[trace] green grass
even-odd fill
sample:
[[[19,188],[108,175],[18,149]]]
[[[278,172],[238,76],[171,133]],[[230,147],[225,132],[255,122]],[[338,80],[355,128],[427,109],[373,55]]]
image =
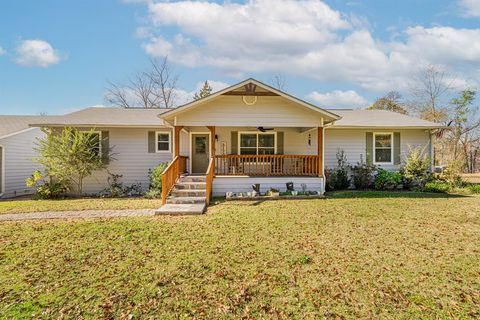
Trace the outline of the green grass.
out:
[[[72,211],[95,210],[109,210],[132,209],[150,209],[159,208],[161,205],[161,200],[158,199],[152,200],[140,198],[84,198],[82,199],[46,200],[14,200],[0,201],[0,214],[8,214],[32,212],[59,211]]]
[[[403,193],[403,197],[345,198],[332,198],[325,200],[285,200],[258,202],[224,202],[211,207],[205,216],[130,218],[0,223],[0,318],[82,318],[87,319],[110,318],[182,318],[189,319],[286,318],[307,319],[330,318],[408,318],[418,319],[479,318],[480,311],[480,197],[409,197]]]

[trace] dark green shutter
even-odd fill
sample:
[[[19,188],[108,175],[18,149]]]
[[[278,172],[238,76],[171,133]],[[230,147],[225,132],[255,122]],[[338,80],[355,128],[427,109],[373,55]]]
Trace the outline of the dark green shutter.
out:
[[[155,131],[148,131],[148,153],[155,153],[156,151],[155,140]]]
[[[102,160],[104,163],[108,163],[109,161],[110,148],[109,141],[109,131],[101,131],[101,148],[102,152],[101,157],[102,155]]]
[[[231,154],[235,154],[234,155],[238,154],[238,132],[236,131],[232,131],[231,134]]]
[[[366,132],[366,159],[365,159],[367,164],[373,164],[373,133],[371,132]]]
[[[284,132],[277,132],[277,154],[282,155],[284,154]]]
[[[398,132],[394,132],[393,145],[394,150],[393,151],[393,157],[394,163],[395,165],[399,165],[401,162],[401,150],[400,133]]]

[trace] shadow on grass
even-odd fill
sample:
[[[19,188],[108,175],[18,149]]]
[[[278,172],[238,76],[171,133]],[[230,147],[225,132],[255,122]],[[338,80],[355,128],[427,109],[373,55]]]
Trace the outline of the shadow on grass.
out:
[[[339,191],[327,192],[325,195],[327,199],[337,199],[360,198],[459,198],[468,197],[465,195],[456,194],[440,193],[419,192],[409,191],[364,191],[348,190],[346,191]]]

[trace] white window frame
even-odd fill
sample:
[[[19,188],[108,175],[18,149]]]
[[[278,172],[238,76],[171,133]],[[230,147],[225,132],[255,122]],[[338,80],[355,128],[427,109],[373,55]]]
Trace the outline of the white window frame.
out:
[[[99,136],[99,155],[102,155],[102,133],[101,131],[93,130],[95,131],[89,130],[80,130],[79,132],[83,133],[87,133],[98,134]]]
[[[0,170],[1,174],[0,185],[0,197],[4,195],[5,193],[5,156],[6,152],[5,151],[5,147],[2,145],[0,145],[1,150],[2,148],[1,163]]]
[[[172,135],[171,131],[156,131],[155,134],[155,149],[156,153],[171,153],[172,151]],[[159,143],[158,136],[160,134],[168,134],[168,150],[159,150],[158,147],[158,141]],[[166,141],[161,141],[164,142]]]
[[[241,135],[244,134],[255,134],[257,135],[256,154],[257,156],[259,147],[258,138],[259,135],[274,135],[274,154],[277,154],[277,132],[266,132],[246,131],[240,131],[242,132],[238,132],[238,139],[237,137],[238,145],[238,149],[237,151],[238,155],[241,155]]]
[[[393,132],[374,132],[373,135],[373,164],[378,165],[393,165],[394,163],[394,136]],[[377,162],[376,159],[376,146],[375,144],[377,135],[389,135],[391,140],[391,147],[390,145],[391,151],[391,161],[389,162]]]

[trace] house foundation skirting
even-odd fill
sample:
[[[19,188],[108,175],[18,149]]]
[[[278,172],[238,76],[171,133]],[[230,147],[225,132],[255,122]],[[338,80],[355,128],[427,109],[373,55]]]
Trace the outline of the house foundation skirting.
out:
[[[270,188],[274,188],[280,190],[280,192],[286,192],[286,182],[293,182],[295,190],[302,191],[302,184],[306,184],[306,191],[320,191],[323,195],[324,189],[324,179],[321,177],[261,177],[239,176],[216,176],[213,181],[213,196],[225,196],[227,191],[237,193],[242,192],[244,193],[252,191],[252,184],[260,184],[260,192],[263,193],[267,192]]]

